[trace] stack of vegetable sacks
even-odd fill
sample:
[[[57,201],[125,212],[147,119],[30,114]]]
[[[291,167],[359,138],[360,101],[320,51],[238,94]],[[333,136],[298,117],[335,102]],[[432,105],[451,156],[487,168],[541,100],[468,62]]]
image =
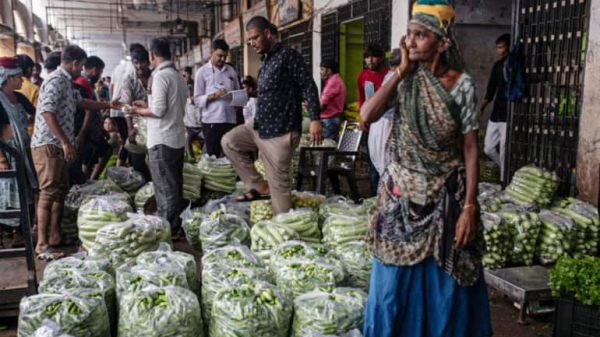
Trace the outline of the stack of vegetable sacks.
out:
[[[321,232],[319,227],[318,214],[309,208],[299,208],[301,209],[292,210],[287,213],[279,214],[272,219],[273,222],[286,225],[290,227],[298,233],[300,240],[313,243],[320,243],[321,239]]]
[[[136,212],[141,213],[143,213],[145,204],[146,204],[147,200],[153,197],[154,197],[155,193],[153,182],[149,182],[146,184],[136,192],[134,200],[135,208],[136,208]]]
[[[97,196],[84,203],[79,210],[77,222],[79,233],[79,237],[85,250],[90,250],[94,243],[96,237],[96,233],[103,227],[108,224],[122,222],[127,219],[127,213],[134,211],[129,203],[119,200],[113,196],[108,195],[106,196]]]
[[[115,272],[114,268],[108,259],[100,257],[91,257],[85,252],[80,252],[70,256],[54,261],[47,265],[44,271],[44,279],[48,279],[62,270],[68,269],[91,270],[89,271],[99,270],[103,271],[114,277]]]
[[[170,226],[168,222],[160,217],[147,215],[131,214],[130,219],[122,223],[111,224],[103,227],[98,231],[91,253],[94,256],[100,256],[108,258],[116,268],[133,260],[143,252],[156,250],[161,242],[171,243],[171,235]]]
[[[118,269],[116,279],[117,297],[120,300],[127,294],[141,290],[149,286],[165,287],[168,286],[176,286],[189,289],[185,271],[180,267],[175,265],[169,266],[136,266],[125,266]]]
[[[238,268],[259,268],[264,269],[265,267],[264,262],[246,246],[240,245],[232,245],[212,250],[203,255],[202,260],[202,266],[203,274],[209,269],[221,266],[228,266]]]
[[[486,243],[486,251],[482,258],[483,267],[490,269],[497,269],[506,267],[513,249],[513,242],[512,231],[501,216],[493,213],[482,213],[481,218],[484,230],[484,236]]]
[[[184,230],[188,243],[198,250],[202,249],[199,232],[200,224],[206,219],[211,216],[203,212],[198,208],[193,209],[189,208],[183,212],[181,216],[182,220],[182,227]]]
[[[270,200],[259,200],[251,202],[250,211],[250,222],[255,223],[265,220],[269,220],[273,217],[273,213]]]
[[[572,250],[573,254],[596,255],[598,251],[599,231],[599,225],[600,223],[597,209],[592,205],[577,199],[572,198],[568,198],[558,202],[557,206],[550,208],[550,210],[573,219],[574,223],[574,238]]]
[[[510,184],[506,189],[506,193],[515,201],[521,203],[526,203],[534,205],[538,207],[545,207],[550,203],[558,186],[559,179],[555,174],[534,166],[525,166],[516,171]]]
[[[539,261],[543,264],[551,264],[556,262],[560,256],[571,251],[570,250],[573,242],[573,234],[574,224],[572,219],[551,211],[546,210],[542,210],[539,215],[542,226],[541,227],[537,243],[537,254]]]
[[[175,286],[158,287],[154,286],[149,286],[139,290],[125,293],[120,301],[118,337],[160,336],[175,336],[198,337],[203,337],[202,321],[200,305],[197,296],[187,289]]]
[[[332,253],[341,263],[348,276],[348,286],[368,291],[372,264],[372,257],[368,250],[366,245],[361,241],[354,241],[338,245]]]
[[[316,193],[306,192],[300,192],[293,190],[292,193],[292,200],[293,208],[311,208],[315,213],[319,213],[320,205],[325,201],[325,196]]]
[[[502,200],[500,196],[502,189],[501,185],[490,183],[481,183],[478,185],[479,193],[477,197],[481,212],[497,212],[501,208],[502,204]]]
[[[213,303],[211,324],[210,325],[209,336],[214,337],[241,336],[282,337],[288,336],[292,315],[293,307],[291,302],[272,284],[256,281],[250,284],[226,288],[218,292]]]
[[[533,263],[533,258],[535,254],[536,245],[541,225],[539,217],[537,213],[524,211],[517,207],[508,205],[501,209],[498,213],[506,222],[513,238],[513,248],[511,256],[511,262],[518,264],[524,264],[530,267]]]
[[[141,173],[136,171],[132,168],[120,167],[112,167],[108,168],[106,174],[107,178],[115,183],[124,191],[130,194],[134,195],[136,191],[144,185],[145,179]]]
[[[200,196],[202,184],[202,173],[201,169],[189,163],[185,163],[183,169],[183,198],[187,200],[194,201],[199,200]]]
[[[200,284],[198,280],[197,267],[195,259],[193,255],[184,252],[167,250],[159,250],[151,252],[146,252],[139,255],[136,261],[138,266],[148,268],[159,267],[157,268],[178,267],[184,271],[186,277],[188,286],[191,291],[198,295],[200,294]]]
[[[232,214],[222,214],[214,218],[206,218],[200,223],[199,232],[199,237],[203,251],[208,251],[217,248],[223,247],[235,243],[236,241],[243,244],[249,244],[250,238],[250,228],[245,219],[239,216]]]
[[[315,334],[330,335],[340,335],[348,332],[354,329],[362,330],[364,319],[364,313],[367,296],[366,293],[358,289],[348,288],[337,288],[332,291],[317,290],[297,297],[294,301],[294,308],[295,310],[291,336],[295,337],[314,336]]]
[[[289,225],[277,223],[272,221],[265,220],[254,224],[251,230],[251,250],[264,260],[269,260],[271,253],[271,249],[286,241],[299,239],[299,234],[292,228]]]
[[[209,190],[231,193],[235,190],[237,174],[230,161],[225,157],[216,159],[210,156],[203,156],[198,164],[202,174],[202,186]]]
[[[348,213],[349,215],[343,215],[333,214],[326,218],[323,227],[323,243],[334,246],[336,245],[353,241],[362,241],[367,233],[368,225],[367,216],[363,215],[350,215],[352,213]]]

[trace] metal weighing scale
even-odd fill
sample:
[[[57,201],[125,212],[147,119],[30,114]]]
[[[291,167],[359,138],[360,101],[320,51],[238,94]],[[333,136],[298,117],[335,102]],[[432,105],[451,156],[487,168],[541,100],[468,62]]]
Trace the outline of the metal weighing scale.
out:
[[[506,295],[517,303],[520,311],[517,323],[526,324],[525,317],[527,312],[535,314],[551,312],[551,309],[544,309],[540,310],[541,301],[552,301],[551,291],[548,285],[549,277],[548,270],[541,266],[534,266],[530,267],[517,267],[492,270],[485,270],[485,279],[487,284],[493,288]]]

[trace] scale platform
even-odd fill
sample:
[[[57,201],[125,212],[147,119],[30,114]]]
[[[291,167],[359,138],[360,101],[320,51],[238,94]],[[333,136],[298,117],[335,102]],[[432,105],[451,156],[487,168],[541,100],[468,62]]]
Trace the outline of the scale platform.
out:
[[[530,267],[517,267],[489,270],[485,269],[485,279],[487,284],[493,288],[506,295],[511,299],[518,303],[520,311],[518,322],[522,324],[526,324],[525,317],[528,308],[533,312],[532,304],[544,301],[552,301],[551,290],[548,285],[549,277],[548,271],[545,267],[539,266],[534,266]]]

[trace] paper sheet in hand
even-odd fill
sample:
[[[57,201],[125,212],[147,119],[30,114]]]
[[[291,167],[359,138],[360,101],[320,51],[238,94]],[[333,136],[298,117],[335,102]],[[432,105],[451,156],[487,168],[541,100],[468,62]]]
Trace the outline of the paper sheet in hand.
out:
[[[228,99],[230,98],[230,106],[241,107],[247,106],[246,105],[248,101],[248,96],[246,91],[244,90],[233,90],[235,91],[230,91],[225,94],[224,96]]]

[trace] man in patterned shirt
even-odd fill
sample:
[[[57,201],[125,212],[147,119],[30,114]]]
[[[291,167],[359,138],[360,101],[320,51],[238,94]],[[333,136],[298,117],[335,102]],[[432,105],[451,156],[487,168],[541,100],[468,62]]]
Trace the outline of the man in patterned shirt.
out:
[[[39,201],[37,209],[38,225],[38,239],[35,251],[40,259],[53,259],[60,258],[63,254],[55,250],[54,246],[61,243],[60,230],[61,215],[64,199],[68,191],[69,183],[67,170],[69,162],[75,161],[75,147],[74,117],[76,108],[93,110],[108,109],[120,109],[123,104],[116,102],[97,102],[81,98],[79,92],[73,89],[72,78],[80,74],[88,56],[82,49],[75,45],[68,45],[62,53],[61,58],[61,66],[46,78],[40,91],[33,136],[31,142],[32,156],[39,182]],[[50,225],[50,236],[45,235]]]
[[[302,120],[302,102],[306,99],[311,118],[310,130],[311,142],[322,143],[323,134],[320,118],[320,105],[317,87],[300,53],[279,43],[277,37],[277,28],[262,16],[251,18],[246,27],[247,35],[250,44],[262,57],[262,63],[259,71],[257,108],[255,120],[239,126],[224,136],[222,146],[226,155],[230,158],[238,174],[250,190],[239,198],[240,202],[268,197],[270,193],[274,215],[287,212],[291,207],[289,172],[293,153],[299,143]],[[259,150],[259,157],[264,164],[268,183],[262,177],[253,166],[253,153]]]

